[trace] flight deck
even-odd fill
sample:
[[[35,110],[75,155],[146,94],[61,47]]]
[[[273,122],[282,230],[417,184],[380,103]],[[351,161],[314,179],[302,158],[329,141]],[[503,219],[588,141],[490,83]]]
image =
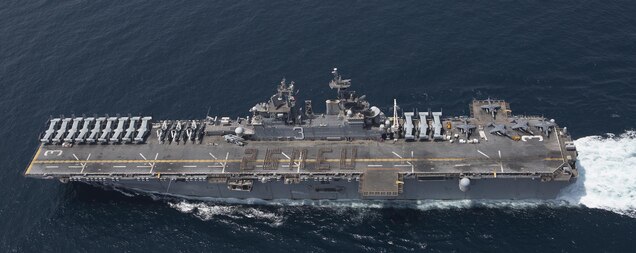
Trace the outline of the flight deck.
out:
[[[159,123],[142,144],[76,144],[71,146],[42,144],[39,149],[27,174],[45,176],[86,176],[90,175],[125,176],[192,175],[227,174],[322,174],[341,173],[362,174],[369,168],[391,168],[402,173],[427,174],[456,174],[490,176],[534,176],[552,173],[567,162],[565,143],[556,131],[545,137],[528,136],[518,141],[482,130],[488,126],[478,125],[477,132],[484,136],[466,140],[460,130],[451,127],[455,124],[461,124],[460,120],[447,119],[441,123],[452,126],[444,132],[448,135],[461,135],[454,141],[413,141],[385,139],[341,141],[318,140],[310,141],[250,141],[241,146],[227,141],[221,136],[203,136],[201,143],[190,141],[169,143],[160,141],[156,133]]]

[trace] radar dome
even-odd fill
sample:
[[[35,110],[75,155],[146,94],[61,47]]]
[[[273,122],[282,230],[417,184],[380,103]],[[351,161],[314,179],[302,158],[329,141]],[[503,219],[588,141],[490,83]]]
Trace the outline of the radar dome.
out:
[[[459,184],[459,189],[463,192],[465,192],[469,190],[470,186],[471,183],[469,178],[467,177],[463,177],[465,178],[460,179]]]

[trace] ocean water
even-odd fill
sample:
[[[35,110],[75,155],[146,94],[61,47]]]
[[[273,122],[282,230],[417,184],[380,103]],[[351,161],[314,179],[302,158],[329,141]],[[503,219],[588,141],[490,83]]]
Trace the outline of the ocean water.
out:
[[[245,251],[276,252],[308,251],[321,252],[363,251],[550,252],[631,252],[636,229],[636,36],[636,4],[632,1],[171,1],[0,0],[0,162],[3,173],[0,179],[0,252],[222,252]],[[253,104],[266,99],[282,77],[295,81],[302,99],[324,100],[335,94],[327,88],[331,67],[338,67],[372,103],[386,110],[396,97],[402,108],[442,108],[445,114],[467,114],[470,99],[492,97],[508,99],[515,113],[546,115],[569,129],[580,152],[581,179],[554,201],[432,201],[409,202],[197,200],[129,194],[87,186],[23,178],[23,173],[37,145],[37,137],[49,115],[137,113],[151,114],[157,118],[202,118],[209,108],[212,114],[243,116]]]

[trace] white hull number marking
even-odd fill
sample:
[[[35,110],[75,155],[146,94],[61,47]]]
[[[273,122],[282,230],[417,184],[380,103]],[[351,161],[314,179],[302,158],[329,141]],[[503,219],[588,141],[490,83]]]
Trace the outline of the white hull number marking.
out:
[[[526,141],[530,140],[531,139],[538,139],[539,141],[543,141],[543,136],[531,136],[525,135],[521,137],[521,140],[525,142]]]

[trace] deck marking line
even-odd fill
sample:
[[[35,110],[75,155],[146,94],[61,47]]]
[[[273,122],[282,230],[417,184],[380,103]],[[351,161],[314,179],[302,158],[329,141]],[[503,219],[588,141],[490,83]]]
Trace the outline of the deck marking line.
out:
[[[43,145],[44,144],[40,144],[40,145],[36,153],[29,166],[25,172],[25,175],[28,175],[30,172],[34,163],[36,163],[36,161],[41,152]]]
[[[153,161],[154,162],[149,162],[148,164],[150,165],[150,169],[149,174],[153,174],[152,173],[154,169],[155,165],[156,164],[159,153],[156,153],[155,157]]]
[[[419,161],[456,161],[469,160],[474,158],[456,158],[448,157],[446,158],[438,157],[436,158],[402,158],[404,159],[396,158],[371,158],[355,159],[359,162],[396,162]],[[157,163],[223,163],[227,162],[232,163],[238,163],[242,161],[239,159],[215,160],[203,159],[175,159],[171,160],[156,160],[152,162]],[[85,162],[89,163],[145,163],[145,160],[92,160]],[[39,160],[34,162],[38,164],[65,163],[76,163],[76,160]],[[339,162],[341,159],[326,159],[325,162]],[[316,159],[305,159],[308,163],[316,162]],[[256,162],[263,162],[265,159],[257,159]],[[281,162],[289,162],[289,160],[282,159]],[[550,160],[558,158],[544,158]]]
[[[219,159],[210,152],[211,153],[207,153],[216,160],[218,161],[216,162],[214,163],[217,163],[222,166],[225,166],[223,165],[224,163],[217,160],[220,160]],[[210,167],[212,166],[207,166]]]
[[[303,152],[300,152],[299,156],[299,160],[300,161],[296,162],[297,168],[297,173],[300,174],[301,164],[302,160],[303,162],[303,156],[302,158]]]
[[[478,152],[482,155],[490,159],[490,157],[481,151],[479,150],[476,151]]]
[[[555,126],[555,137],[557,138],[557,142],[559,146],[559,148],[561,151],[561,156],[562,158],[564,163],[566,162],[566,158],[564,153],[563,150],[564,147],[561,144],[559,135],[557,133],[558,131]]]
[[[409,161],[406,162],[410,165],[411,165],[411,173],[414,173],[414,165]],[[414,152],[415,151],[411,150],[411,160],[413,160],[414,156]]]
[[[83,162],[85,163],[81,163],[82,167],[82,171],[81,169],[80,173],[83,173],[87,165],[87,162]],[[89,161],[90,158],[92,153],[89,153],[86,159],[86,161]]]
[[[500,160],[499,165],[500,163],[500,168],[502,173],[504,172],[503,168],[503,164],[501,158],[502,160],[501,151],[502,150],[498,150],[498,152]]]
[[[463,161],[472,160],[478,158],[443,158],[407,158],[401,159],[397,158],[377,159],[356,159],[356,161],[363,162],[395,162],[418,161]],[[161,163],[216,163],[214,162],[223,163],[227,162],[230,163],[238,163],[242,161],[238,159],[229,160],[231,159],[223,160],[206,160],[203,159],[199,160],[157,160],[152,162]],[[145,163],[148,161],[140,160],[92,160],[83,162],[87,163]],[[35,164],[53,164],[76,163],[78,162],[75,160],[37,160],[32,162]],[[542,159],[548,161],[555,160],[562,160],[562,157],[547,157]],[[338,159],[326,159],[327,162],[336,162],[341,161]],[[316,159],[307,159],[307,162],[316,162]],[[262,162],[264,159],[258,159],[257,162]],[[288,162],[289,160],[285,161],[283,158],[282,162]],[[486,154],[481,154],[487,156]]]
[[[225,173],[225,169],[228,161],[229,153],[228,151],[226,154],[225,162],[222,163],[223,169],[222,168],[222,173]]]

